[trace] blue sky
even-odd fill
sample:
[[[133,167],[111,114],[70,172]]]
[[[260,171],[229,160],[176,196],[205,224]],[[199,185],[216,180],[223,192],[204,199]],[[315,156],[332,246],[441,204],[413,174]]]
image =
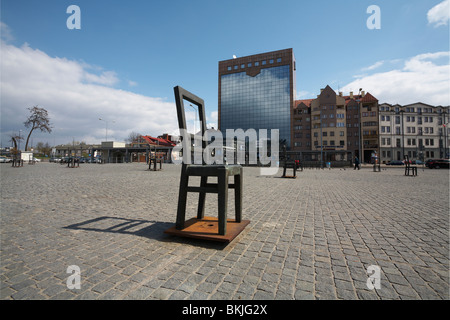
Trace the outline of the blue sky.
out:
[[[230,59],[233,55],[243,56],[293,47],[297,63],[297,98],[314,98],[327,83],[336,90],[357,92],[360,87],[372,93],[382,102],[407,104],[419,101],[431,104],[449,105],[449,49],[448,0],[425,0],[367,1],[363,0],[319,1],[282,0],[236,1],[195,0],[189,1],[80,1],[44,0],[38,1],[3,0],[1,4],[2,46],[2,144],[7,145],[5,136],[15,130],[26,130],[22,124],[26,115],[25,108],[35,104],[48,108],[55,129],[52,135],[35,133],[35,139],[58,143],[81,140],[91,143],[99,142],[105,134],[105,123],[98,121],[99,116],[110,120],[108,136],[123,141],[131,131],[155,135],[176,130],[176,118],[173,100],[173,86],[180,85],[205,99],[208,121],[213,125],[217,118],[218,78],[218,61]],[[70,30],[66,27],[67,7],[73,4],[81,8],[81,30]],[[381,13],[381,29],[369,30],[365,23],[371,15],[365,11],[371,5],[378,5]],[[30,60],[35,61],[28,68],[34,83],[18,76],[26,73],[25,67]],[[430,9],[442,3],[442,8]],[[67,80],[67,86],[58,87]],[[14,64],[19,58],[25,61]],[[39,90],[39,83],[45,90]]]

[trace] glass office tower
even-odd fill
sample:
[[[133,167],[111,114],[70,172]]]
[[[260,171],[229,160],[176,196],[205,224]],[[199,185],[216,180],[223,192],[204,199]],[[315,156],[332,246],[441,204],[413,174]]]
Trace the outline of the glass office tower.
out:
[[[289,150],[291,146],[291,115],[293,108],[295,81],[295,61],[292,49],[283,50],[228,60],[219,62],[219,129],[225,135],[227,129],[253,129],[257,131],[261,129],[279,129],[280,140],[284,139]]]

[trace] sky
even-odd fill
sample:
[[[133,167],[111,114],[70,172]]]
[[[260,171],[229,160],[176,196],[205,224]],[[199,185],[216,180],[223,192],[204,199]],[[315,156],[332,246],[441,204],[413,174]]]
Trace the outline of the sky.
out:
[[[22,125],[28,116],[28,108],[38,106],[47,109],[53,129],[51,133],[32,132],[32,143],[47,142],[51,145],[81,141],[88,143],[99,143],[106,140],[125,141],[131,132],[154,136],[178,133],[173,87],[179,85],[205,100],[208,126],[217,127],[218,81],[218,61],[293,47],[296,62],[296,99],[314,98],[327,85],[347,96],[351,90],[357,93],[360,88],[378,98],[380,103],[403,104],[421,102],[433,105],[450,105],[449,23],[450,0],[339,0],[304,1],[300,0],[176,0],[170,1],[126,0],[39,0],[1,0],[0,25],[1,35],[0,60],[1,146],[11,146],[10,135],[27,135],[29,130]],[[194,121],[194,111],[186,110],[188,121]],[[79,15],[67,8],[72,5],[79,6]],[[77,23],[80,29],[67,27]],[[371,10],[374,4],[379,10]]]

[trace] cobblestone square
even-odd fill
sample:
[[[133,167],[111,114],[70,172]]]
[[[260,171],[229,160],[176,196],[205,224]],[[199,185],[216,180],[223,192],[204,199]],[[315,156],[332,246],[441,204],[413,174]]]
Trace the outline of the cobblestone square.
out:
[[[298,173],[297,179],[280,179],[282,169],[274,176],[261,176],[258,168],[244,167],[243,218],[251,221],[242,233],[228,245],[171,236],[162,232],[175,224],[181,166],[165,164],[162,171],[148,171],[146,164],[81,164],[78,169],[52,163],[39,163],[18,168],[1,163],[1,299],[209,299],[213,300],[276,299],[288,300],[321,299],[449,299],[449,170],[419,169],[418,177],[406,177],[402,168],[384,167],[381,172],[374,172],[368,167],[359,170],[334,168],[330,170],[307,169]],[[69,266],[78,266],[80,271],[80,289],[69,289],[68,280],[73,274],[67,272]],[[379,288],[368,289],[369,266],[380,267]],[[217,195],[207,194],[205,214],[209,216],[217,216]],[[186,218],[196,216],[197,197],[189,193]],[[234,197],[232,191],[229,195],[228,216],[234,218]]]

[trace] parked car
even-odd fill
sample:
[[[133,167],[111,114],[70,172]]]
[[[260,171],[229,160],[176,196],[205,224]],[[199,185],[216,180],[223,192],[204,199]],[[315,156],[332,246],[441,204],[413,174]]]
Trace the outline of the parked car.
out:
[[[430,168],[430,163],[434,162],[436,160],[434,159],[428,159],[427,161],[426,159],[425,166],[429,168]]]
[[[10,158],[8,158],[4,156],[0,156],[0,163],[7,163],[12,162],[12,159]]]
[[[430,161],[428,165],[429,168],[432,169],[446,168],[450,168],[450,160],[448,159],[435,159],[431,161]]]
[[[412,164],[421,165],[425,164],[424,163],[423,161],[419,160],[414,160],[413,159]]]
[[[70,158],[68,157],[62,157],[60,161],[59,161],[62,165],[64,163],[68,163],[68,162]]]
[[[404,165],[404,162],[399,160],[394,160],[389,162],[385,165]]]

